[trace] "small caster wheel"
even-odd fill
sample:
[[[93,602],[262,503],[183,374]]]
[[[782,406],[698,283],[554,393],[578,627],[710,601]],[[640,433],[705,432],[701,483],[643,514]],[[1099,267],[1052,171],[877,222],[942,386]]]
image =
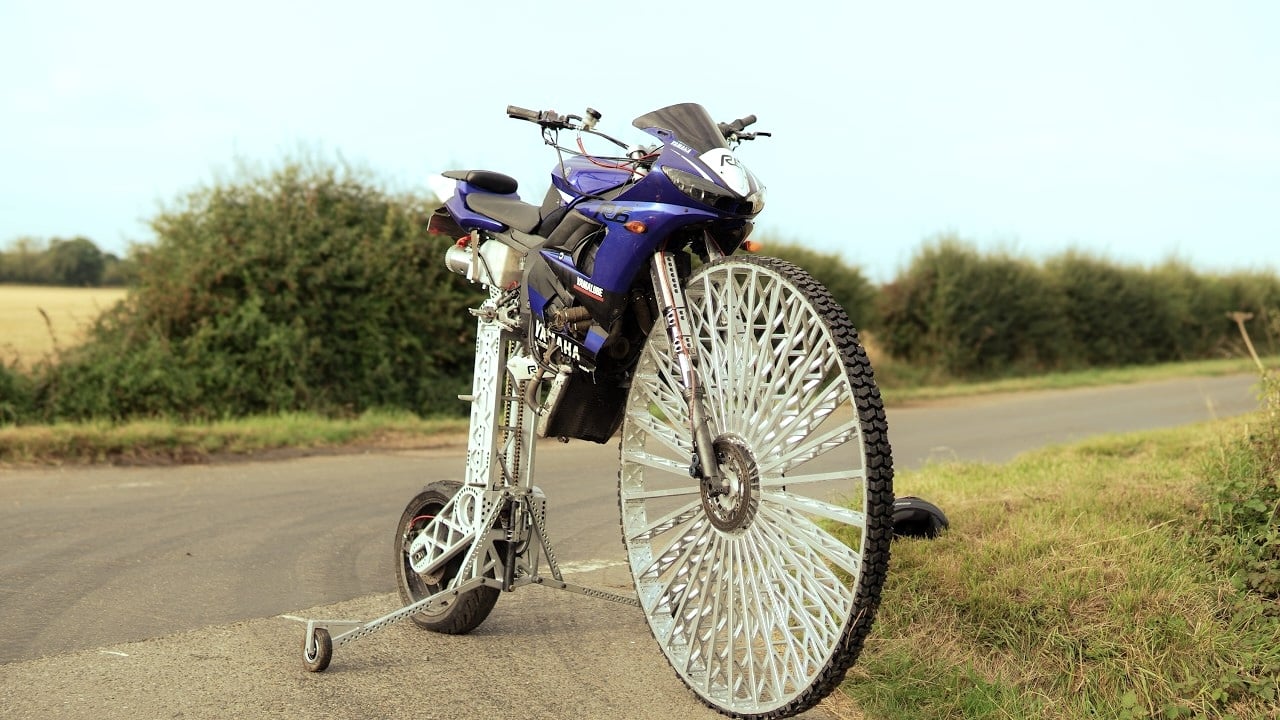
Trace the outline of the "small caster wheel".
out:
[[[329,666],[333,653],[333,645],[329,631],[324,628],[315,628],[309,636],[304,638],[303,649],[303,658],[306,669],[310,672],[322,672]]]

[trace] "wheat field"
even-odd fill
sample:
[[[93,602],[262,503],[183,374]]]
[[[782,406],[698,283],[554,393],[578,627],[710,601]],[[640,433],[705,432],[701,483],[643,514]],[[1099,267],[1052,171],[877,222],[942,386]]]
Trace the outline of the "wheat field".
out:
[[[79,288],[15,285],[0,285],[0,363],[7,364],[15,360],[28,367],[53,351],[56,343],[58,347],[65,348],[79,343],[83,338],[85,328],[95,317],[124,297],[127,291],[123,288]]]

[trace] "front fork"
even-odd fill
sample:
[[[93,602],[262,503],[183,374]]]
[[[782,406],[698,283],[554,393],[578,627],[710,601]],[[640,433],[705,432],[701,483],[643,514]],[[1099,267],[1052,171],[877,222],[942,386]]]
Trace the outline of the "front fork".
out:
[[[652,257],[651,274],[660,312],[664,317],[672,351],[671,358],[677,369],[682,392],[688,408],[688,414],[694,445],[689,471],[691,476],[703,481],[712,494],[718,495],[726,493],[726,486],[720,469],[709,422],[704,403],[705,392],[699,380],[696,365],[696,352],[691,333],[692,327],[688,314],[681,282],[674,255],[661,250]]]

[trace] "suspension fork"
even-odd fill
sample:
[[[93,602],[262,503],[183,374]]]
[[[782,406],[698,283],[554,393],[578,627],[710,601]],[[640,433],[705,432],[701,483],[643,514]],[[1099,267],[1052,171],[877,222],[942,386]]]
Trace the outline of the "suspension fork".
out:
[[[671,347],[671,357],[677,369],[682,393],[686,402],[694,446],[689,470],[691,477],[701,479],[713,494],[724,494],[727,490],[718,462],[704,401],[705,393],[696,369],[696,352],[692,339],[692,325],[689,319],[681,281],[674,256],[666,251],[657,251],[652,258],[651,274],[659,309],[665,319],[667,332]]]

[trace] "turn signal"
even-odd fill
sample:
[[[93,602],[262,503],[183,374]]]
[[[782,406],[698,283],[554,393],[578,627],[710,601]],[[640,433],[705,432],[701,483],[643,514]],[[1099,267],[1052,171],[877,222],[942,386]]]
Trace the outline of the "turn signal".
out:
[[[763,248],[762,243],[752,240],[747,240],[742,243],[742,247],[749,252],[754,253],[758,252]]]
[[[630,232],[636,234],[644,234],[647,230],[647,226],[643,221],[633,220],[624,224],[624,228]]]

